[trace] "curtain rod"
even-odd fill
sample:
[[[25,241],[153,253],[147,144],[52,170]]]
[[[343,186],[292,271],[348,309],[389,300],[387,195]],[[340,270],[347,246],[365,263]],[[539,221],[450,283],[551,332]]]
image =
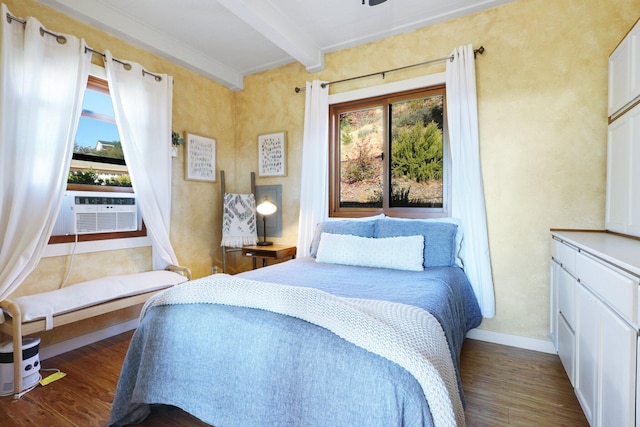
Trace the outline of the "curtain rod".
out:
[[[63,35],[56,34],[47,30],[40,26],[40,35],[48,34],[56,38],[57,42],[61,44],[66,43],[67,39]],[[8,23],[15,21],[26,27],[26,21],[11,15],[7,12],[6,17]],[[95,50],[86,46],[85,47],[84,52],[87,53],[88,51],[101,56],[106,60],[106,55],[103,53]],[[149,75],[154,77],[156,81],[160,82],[162,80],[162,76],[149,72],[143,69],[143,75]],[[115,58],[111,58],[116,62],[122,64],[125,70],[131,70],[132,66],[130,64]]]
[[[443,61],[448,60],[453,61],[454,57],[451,54],[450,56],[444,57],[423,62],[405,66],[372,73],[339,80],[322,83],[320,87],[324,88],[329,85],[334,84],[350,81],[363,78],[370,77],[378,75],[382,75],[383,80],[386,74],[391,72],[398,71],[406,69],[429,64]],[[478,49],[474,49],[474,59],[478,53],[483,55],[485,48],[481,45]],[[295,92],[298,93],[307,89],[304,87],[295,87]]]
[[[63,35],[61,35],[51,32],[47,30],[41,26],[39,30],[42,37],[45,33],[56,38],[56,41],[61,44],[65,44],[67,40]],[[6,13],[6,18],[9,25],[12,21],[16,21],[24,26],[26,26],[26,21],[13,16],[8,13]]]
[[[124,69],[127,70],[131,70],[132,68],[131,64],[112,57],[112,60],[120,64],[122,64]],[[142,69],[143,75],[149,75],[154,77],[156,81],[160,82],[161,80],[162,82],[162,76],[149,72],[144,69]],[[97,51],[89,47],[85,46],[85,54],[88,50],[89,51],[100,56],[104,59],[106,59],[106,55],[102,52]]]

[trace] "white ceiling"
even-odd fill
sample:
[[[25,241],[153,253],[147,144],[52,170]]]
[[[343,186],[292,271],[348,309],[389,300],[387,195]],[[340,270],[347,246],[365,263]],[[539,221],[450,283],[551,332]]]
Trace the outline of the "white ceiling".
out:
[[[296,61],[302,64],[310,72],[321,71],[324,66],[324,54],[405,32],[500,5],[514,0],[390,0],[375,6],[363,5],[361,0],[37,0],[42,3],[170,60],[235,90],[243,89],[243,76]]]

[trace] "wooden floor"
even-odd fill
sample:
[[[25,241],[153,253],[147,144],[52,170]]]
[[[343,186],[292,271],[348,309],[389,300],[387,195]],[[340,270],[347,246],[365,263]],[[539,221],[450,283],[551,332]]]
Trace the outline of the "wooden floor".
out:
[[[496,427],[505,426],[589,426],[578,402],[572,387],[557,355],[543,353],[467,339],[464,345],[461,360],[461,374],[467,405],[465,413],[467,425],[475,427],[486,426]]]
[[[466,417],[468,426],[588,426],[586,421],[557,356],[472,340],[467,340],[463,349],[461,369],[467,404]],[[65,372],[67,376],[44,387],[39,386],[17,401],[10,397],[0,397],[0,425],[6,427],[14,426],[81,427],[102,426],[106,425],[119,373],[131,335],[126,333],[89,346],[43,361],[42,368],[57,368]],[[206,426],[202,422],[176,408],[164,407],[155,410],[142,425],[161,427],[187,427]]]

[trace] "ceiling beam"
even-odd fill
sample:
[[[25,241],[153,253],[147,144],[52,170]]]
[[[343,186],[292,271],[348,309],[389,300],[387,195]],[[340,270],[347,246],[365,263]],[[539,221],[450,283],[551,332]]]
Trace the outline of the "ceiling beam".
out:
[[[321,71],[324,67],[324,54],[297,24],[289,20],[268,2],[261,0],[216,0],[223,6],[254,29],[306,67],[307,71],[312,72]]]
[[[195,72],[211,79],[233,90],[242,90],[244,82],[243,75],[212,58],[204,56],[202,52],[195,50],[191,47],[159,32],[141,22],[119,12],[103,2],[95,0],[37,0],[40,2],[118,37],[157,55],[167,59]],[[135,61],[135,58],[119,58]]]

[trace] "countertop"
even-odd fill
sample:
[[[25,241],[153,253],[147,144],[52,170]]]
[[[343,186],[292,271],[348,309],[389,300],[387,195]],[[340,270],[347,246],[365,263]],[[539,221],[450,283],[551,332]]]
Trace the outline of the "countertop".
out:
[[[640,239],[621,235],[605,231],[595,230],[576,230],[552,229],[551,232],[553,236],[567,243],[577,247],[581,250],[619,267],[637,276],[640,276]]]

